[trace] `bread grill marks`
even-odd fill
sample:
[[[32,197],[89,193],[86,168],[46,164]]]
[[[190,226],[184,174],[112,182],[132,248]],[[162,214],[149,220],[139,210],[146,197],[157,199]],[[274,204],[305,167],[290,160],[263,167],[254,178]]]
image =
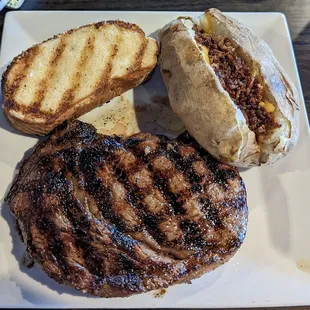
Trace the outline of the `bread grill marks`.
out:
[[[89,60],[89,56],[92,52],[93,54],[95,38],[94,34],[90,34],[87,40],[86,41],[81,53],[76,69],[74,76],[72,78],[71,86],[63,95],[60,102],[64,102],[63,107],[65,109],[67,105],[71,104],[70,103],[74,98],[76,90],[80,87],[81,77],[86,67]]]
[[[16,61],[21,58],[25,58],[25,62],[22,62],[22,67],[17,76],[14,80],[10,87],[7,89],[5,94],[6,96],[12,98],[22,84],[22,82],[25,78],[29,68],[33,60],[37,55],[39,52],[39,46],[37,45],[32,48],[32,52],[30,53],[25,52],[21,53],[18,57],[15,58]],[[13,64],[14,60],[13,61],[8,67],[7,70],[3,73],[2,78],[1,85],[2,83],[2,90],[4,90],[3,87],[7,79],[7,75],[9,74],[10,68]],[[15,106],[15,102],[11,100],[6,103],[9,108],[13,108]]]
[[[258,105],[263,101],[263,87],[255,76],[252,75],[250,69],[244,60],[238,56],[232,43],[228,38],[216,38],[204,32],[203,30],[199,31],[196,24],[193,29],[196,34],[195,38],[197,42],[207,47],[209,54],[210,64],[220,81],[222,86],[229,94],[231,98],[242,111],[247,120],[250,129],[260,135],[266,135],[270,129],[273,129],[279,127],[274,118],[274,114],[266,111],[264,107]]]
[[[38,88],[35,92],[35,97],[30,105],[22,105],[15,101],[14,96],[21,87],[25,87],[23,81],[27,75],[29,67],[39,52],[40,44],[34,46],[30,49],[15,57],[2,76],[2,87],[4,98],[4,104],[7,109],[20,112],[38,117],[45,118],[50,124],[59,117],[59,114],[68,107],[74,98],[74,94],[81,86],[79,83],[80,74],[85,66],[85,62],[91,58],[93,54],[94,40],[92,32],[87,40],[87,44],[83,50],[76,68],[76,72],[69,77],[71,81],[71,87],[65,91],[63,95],[56,111],[50,112],[47,110],[42,111],[40,108],[47,91],[49,88],[54,87],[53,82],[53,78],[67,45],[66,41],[71,33],[85,27],[93,27],[98,29],[112,25],[116,25],[121,30],[131,31],[140,33],[144,38],[145,34],[137,25],[120,21],[111,21],[107,21],[95,23],[91,25],[87,25],[74,29],[68,31],[64,34],[57,35],[45,41],[45,42],[56,39],[62,35],[61,39],[49,63],[49,67],[45,76],[39,84]],[[137,78],[141,75],[140,71],[147,71],[148,68],[142,68],[142,61],[147,45],[146,37],[142,43],[134,60],[128,70],[128,79]],[[117,46],[122,43],[123,38],[116,38],[116,43],[111,52],[110,58],[107,62],[106,68],[97,84],[103,85],[96,92],[103,92],[106,84],[110,82],[114,59],[117,54]],[[11,70],[17,63],[22,63],[23,67],[18,78],[8,85],[7,81]]]
[[[40,109],[41,105],[42,102],[46,95],[48,88],[52,86],[48,82],[53,80],[56,73],[56,69],[61,58],[65,50],[66,44],[66,37],[62,37],[59,43],[50,61],[50,63],[47,71],[45,75],[41,81],[39,87],[36,91],[35,97],[32,105],[28,107],[28,111],[35,113]]]
[[[76,121],[60,127],[44,142],[38,145],[30,157],[23,165],[6,199],[20,226],[28,251],[47,274],[58,282],[68,284],[81,291],[100,296],[126,296],[187,281],[215,268],[229,259],[239,248],[245,236],[247,220],[246,194],[243,182],[235,169],[219,163],[203,150],[187,133],[174,140],[169,141],[166,137],[142,133],[126,138],[99,135],[91,125]]]

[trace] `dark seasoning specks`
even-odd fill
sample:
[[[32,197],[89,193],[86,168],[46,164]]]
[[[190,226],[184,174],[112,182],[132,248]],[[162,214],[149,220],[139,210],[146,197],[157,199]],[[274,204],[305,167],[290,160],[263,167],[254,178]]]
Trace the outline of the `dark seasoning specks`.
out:
[[[128,136],[138,132],[150,132],[156,134],[163,134],[169,137],[174,138],[184,131],[184,126],[182,122],[174,113],[169,106],[169,102],[167,96],[154,96],[150,98],[150,102],[140,102],[137,104],[130,100],[128,94],[123,94],[110,102],[87,114],[80,118],[83,121],[93,124],[100,133],[108,135],[119,135]]]
[[[164,296],[167,292],[167,290],[163,288],[159,290],[154,293],[154,297],[157,298],[163,298]]]

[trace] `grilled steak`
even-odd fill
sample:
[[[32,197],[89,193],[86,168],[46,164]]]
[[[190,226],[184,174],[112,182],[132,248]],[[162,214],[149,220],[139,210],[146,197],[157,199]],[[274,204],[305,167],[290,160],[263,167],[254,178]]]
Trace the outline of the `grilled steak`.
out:
[[[208,154],[186,133],[175,140],[146,133],[139,133],[127,138],[99,135],[93,126],[75,120],[58,128],[46,141],[38,145],[22,166],[6,199],[18,222],[28,252],[47,274],[58,282],[69,285],[80,291],[103,297],[127,296],[188,281],[216,268],[233,256],[244,240],[247,222],[246,190],[236,168],[219,163]]]

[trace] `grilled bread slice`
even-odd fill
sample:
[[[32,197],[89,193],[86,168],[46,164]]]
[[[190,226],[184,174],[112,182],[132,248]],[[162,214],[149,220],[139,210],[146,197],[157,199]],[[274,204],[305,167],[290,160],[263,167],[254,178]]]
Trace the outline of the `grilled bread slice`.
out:
[[[32,47],[15,58],[4,73],[2,79],[2,88],[4,99],[3,112],[15,128],[25,133],[44,135],[48,133],[65,120],[76,118],[105,102],[140,84],[146,79],[157,63],[158,47],[157,42],[153,39],[145,36],[143,30],[136,25],[120,21],[106,21],[92,24],[73,29]]]

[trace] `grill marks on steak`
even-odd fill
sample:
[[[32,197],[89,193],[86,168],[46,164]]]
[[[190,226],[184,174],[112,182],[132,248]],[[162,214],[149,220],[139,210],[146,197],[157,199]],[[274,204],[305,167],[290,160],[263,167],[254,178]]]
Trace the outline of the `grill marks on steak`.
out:
[[[201,148],[187,133],[174,140],[170,140],[165,137],[142,133],[126,138],[99,135],[91,125],[76,121],[58,129],[49,139],[39,145],[22,167],[6,199],[20,226],[29,252],[47,274],[58,282],[70,285],[81,291],[100,296],[125,296],[187,281],[215,268],[229,259],[239,248],[245,236],[247,219],[246,195],[244,185],[236,169],[219,163]]]
[[[196,25],[193,29],[196,35],[195,38],[197,42],[207,47],[210,64],[220,81],[223,88],[227,91],[231,98],[242,111],[251,130],[260,135],[266,135],[268,130],[280,127],[275,120],[273,113],[267,112],[264,107],[259,106],[259,103],[263,101],[263,87],[255,76],[253,76],[245,60],[238,56],[236,50],[231,41],[227,38],[215,38],[201,30],[200,32]]]

